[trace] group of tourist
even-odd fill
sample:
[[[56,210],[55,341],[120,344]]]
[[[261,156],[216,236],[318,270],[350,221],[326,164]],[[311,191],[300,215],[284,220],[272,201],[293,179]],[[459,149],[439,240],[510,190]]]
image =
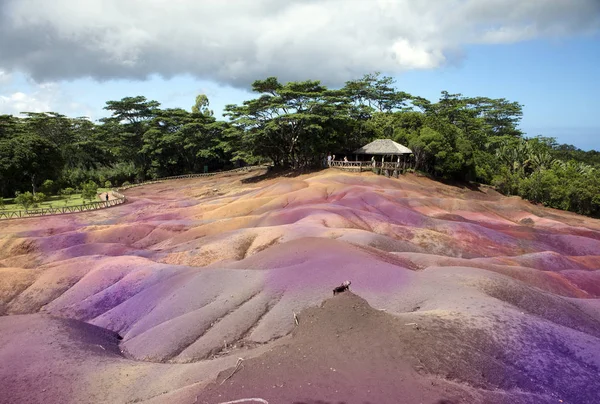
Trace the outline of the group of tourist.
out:
[[[323,160],[323,166],[326,167],[331,167],[332,163],[333,162],[334,162],[336,157],[335,154],[327,153],[329,154],[325,157],[327,158]],[[376,162],[375,156],[372,156],[371,161],[372,167],[376,167],[377,163]],[[400,157],[398,157],[398,162],[397,160],[396,166],[399,167],[400,165]],[[343,158],[343,162],[347,162],[349,161],[347,157],[346,156]]]
[[[326,167],[330,167],[332,162],[335,161],[335,154],[328,153],[327,158],[326,156],[326,161],[324,161],[324,166]],[[344,162],[348,162],[348,159],[346,155],[343,160]]]

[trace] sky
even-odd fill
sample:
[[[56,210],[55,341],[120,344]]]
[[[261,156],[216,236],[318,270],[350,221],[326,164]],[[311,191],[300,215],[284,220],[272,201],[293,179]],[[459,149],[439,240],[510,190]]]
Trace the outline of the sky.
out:
[[[551,136],[585,150],[600,150],[600,128],[598,95],[600,91],[600,0],[168,0],[0,0],[0,113],[56,111],[69,116],[87,116],[94,120],[107,116],[104,102],[139,95],[159,101],[165,107],[191,108],[197,94],[206,94],[217,117],[228,103],[240,103],[255,96],[248,91],[253,80],[276,76],[282,81],[314,79],[334,88],[376,70],[395,78],[397,89],[435,101],[443,90],[468,96],[505,98],[525,105],[521,129],[529,136]]]

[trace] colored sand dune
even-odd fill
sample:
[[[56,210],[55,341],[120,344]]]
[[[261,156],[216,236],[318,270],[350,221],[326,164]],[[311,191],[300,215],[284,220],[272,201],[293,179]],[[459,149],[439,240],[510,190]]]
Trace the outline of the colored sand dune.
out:
[[[598,403],[600,396],[600,221],[528,204],[518,198],[506,198],[487,188],[476,190],[453,187],[415,176],[388,179],[368,173],[348,174],[330,170],[293,178],[257,178],[255,173],[166,182],[128,190],[129,204],[96,212],[1,222],[0,235],[0,402],[180,402],[217,403],[257,396],[271,403],[395,403],[399,402],[458,403]],[[332,288],[351,279],[351,292],[332,297]]]

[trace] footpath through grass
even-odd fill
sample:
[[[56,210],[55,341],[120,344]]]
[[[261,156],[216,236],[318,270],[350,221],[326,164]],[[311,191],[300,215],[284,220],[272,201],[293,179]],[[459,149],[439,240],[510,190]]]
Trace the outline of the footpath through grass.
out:
[[[102,201],[98,198],[91,200],[84,200],[79,193],[68,196],[58,196],[60,195],[49,196],[47,200],[41,203],[38,203],[37,207],[30,206],[29,210],[56,208],[76,206],[81,205],[88,204],[91,202],[98,202]],[[13,211],[25,210],[23,206],[14,203],[14,198],[4,199],[4,210],[0,206],[0,211],[8,212]],[[106,188],[98,188],[97,194],[101,194],[110,190]]]

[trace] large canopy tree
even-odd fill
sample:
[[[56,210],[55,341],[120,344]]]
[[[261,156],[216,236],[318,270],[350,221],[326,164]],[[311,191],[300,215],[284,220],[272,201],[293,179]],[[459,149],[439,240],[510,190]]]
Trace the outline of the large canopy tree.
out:
[[[261,155],[269,158],[277,165],[288,167],[299,168],[318,163],[331,147],[337,147],[341,141],[340,128],[344,127],[348,119],[349,101],[342,91],[332,91],[327,89],[317,81],[293,82],[281,84],[276,78],[272,77],[265,80],[254,81],[252,90],[260,94],[259,98],[245,102],[241,105],[227,105],[226,113],[241,138],[237,143],[242,147],[246,148],[254,155]]]
[[[182,109],[168,109],[159,111],[150,123],[148,129],[143,136],[144,145],[141,151],[151,159],[152,173],[158,176],[167,176],[185,172],[190,173],[200,171],[204,165],[224,158],[223,153],[227,147],[223,144],[222,139],[225,126],[223,122],[218,122],[209,112],[200,110],[190,113]]]
[[[144,179],[151,164],[151,160],[143,148],[144,143],[143,136],[147,129],[149,121],[153,119],[159,111],[160,103],[154,100],[148,101],[144,96],[138,96],[134,97],[126,97],[118,101],[107,101],[106,105],[104,109],[112,113],[111,117],[103,120],[109,128],[114,130],[108,135],[117,140],[121,146],[118,151],[120,159],[125,159],[133,162],[138,171],[139,178]]]

